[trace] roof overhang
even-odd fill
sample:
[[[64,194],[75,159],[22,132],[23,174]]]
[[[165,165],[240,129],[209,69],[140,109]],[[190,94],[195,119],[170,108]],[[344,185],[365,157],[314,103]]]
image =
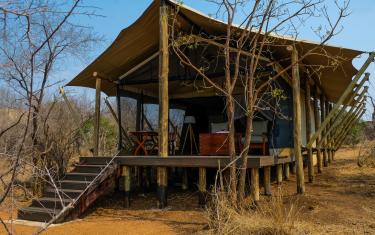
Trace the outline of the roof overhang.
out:
[[[95,80],[93,73],[98,72],[106,75],[107,80],[104,79],[102,85],[102,91],[111,96],[116,95],[116,81],[124,74],[140,63],[156,53],[159,47],[159,7],[160,1],[154,1],[142,15],[139,19],[135,21],[132,25],[121,31],[113,43],[98,57],[72,80],[66,85],[95,88]],[[357,69],[352,65],[352,60],[364,52],[333,46],[325,45],[320,48],[321,51],[334,57],[339,56],[343,59],[341,65],[333,69],[326,66],[333,62],[325,56],[318,54],[312,55],[305,58],[304,63],[310,65],[321,66],[318,76],[322,87],[328,99],[333,102],[337,101],[351,81],[353,76],[357,73]],[[179,5],[179,11],[185,20],[197,26],[207,33],[214,35],[219,35],[224,33],[226,29],[225,23],[207,16],[197,11],[186,6]],[[297,40],[290,38],[273,35],[271,36],[286,45],[295,44],[300,52],[304,52],[320,44],[312,42]],[[278,54],[287,56],[291,53],[285,49],[279,49]],[[177,6],[176,1],[168,0],[168,3]]]

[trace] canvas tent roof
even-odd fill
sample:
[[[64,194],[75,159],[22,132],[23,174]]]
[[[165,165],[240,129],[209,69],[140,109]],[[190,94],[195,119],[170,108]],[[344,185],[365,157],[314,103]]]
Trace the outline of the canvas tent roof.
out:
[[[148,8],[137,21],[122,31],[111,45],[98,57],[72,80],[66,85],[95,88],[95,80],[92,73],[97,72],[105,74],[111,81],[115,80],[138,64],[158,51],[159,45],[159,7],[160,1],[155,0]],[[363,52],[349,49],[332,46],[324,46],[324,50],[332,55],[339,55],[346,59],[338,69],[323,69],[320,74],[321,84],[329,100],[333,102],[337,101],[340,96],[350,82],[353,76],[357,71],[352,64],[352,60]],[[179,9],[185,20],[192,24],[197,25],[207,33],[215,35],[225,32],[225,23],[211,18],[186,6],[180,6]],[[323,56],[316,55],[305,58],[304,64],[325,65],[330,62]],[[107,80],[103,80],[102,89],[107,95],[112,96],[116,94],[116,88],[115,84]],[[297,41],[299,50],[307,50],[317,45],[316,43],[305,41]],[[291,44],[297,42],[292,39],[273,36],[277,39]],[[176,5],[174,1],[168,0],[169,4]],[[287,51],[280,52],[288,56]]]

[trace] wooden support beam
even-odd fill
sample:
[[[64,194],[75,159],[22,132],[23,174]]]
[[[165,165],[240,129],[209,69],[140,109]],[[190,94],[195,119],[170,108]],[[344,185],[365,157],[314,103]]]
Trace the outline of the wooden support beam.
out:
[[[320,120],[318,102],[318,93],[317,89],[318,89],[315,85],[315,89],[313,93],[314,107],[314,115],[315,129],[314,131],[319,128],[320,124]],[[318,148],[318,143],[320,139],[320,137],[319,135],[315,142],[316,144],[316,148],[317,166],[317,171],[318,173],[322,173],[322,160],[321,151],[319,147]]]
[[[130,196],[131,182],[130,167],[126,166],[122,166],[122,175],[124,183],[124,207],[127,208],[130,206]]]
[[[305,111],[306,117],[306,139],[307,143],[310,139],[311,135],[311,109],[312,111],[311,104],[311,94],[310,85],[308,81],[308,79],[305,83],[305,107],[306,113]],[[313,156],[312,147],[308,147],[307,149],[308,159],[308,179],[311,184],[314,180],[314,163]]]
[[[348,113],[344,120],[343,121],[344,124],[341,129],[338,129],[337,132],[335,132],[334,138],[337,139],[341,137],[342,133],[344,133],[345,132],[352,121],[365,107],[365,102],[359,104],[355,111]]]
[[[119,81],[120,81],[127,77],[139,69],[143,66],[145,65],[152,60],[158,57],[159,55],[159,51],[153,54],[149,57],[144,60],[125,73],[119,77]]]
[[[283,179],[283,171],[282,164],[277,164],[276,167],[276,180],[277,184],[281,185],[280,184],[282,183]]]
[[[284,166],[284,176],[285,180],[289,180],[290,176],[290,165],[289,163],[285,163]]]
[[[129,149],[132,147],[130,146],[131,140],[127,133],[121,124],[121,122],[118,118],[114,110],[111,105],[107,99],[105,99],[105,103],[108,109],[121,130],[122,133],[122,137],[125,137],[126,141],[126,147]]]
[[[344,133],[342,138],[341,139],[337,141],[337,145],[335,147],[336,152],[340,147],[341,147],[345,140],[348,136],[349,131],[351,130],[355,123],[359,121],[364,114],[365,114],[366,110],[364,109],[361,113],[354,118],[353,121],[350,126],[349,125],[347,129],[346,127],[345,133]]]
[[[199,180],[198,184],[199,194],[198,198],[199,206],[204,207],[206,203],[207,192],[207,188],[206,183],[207,185],[206,174],[206,168],[199,168]]]
[[[319,145],[318,145],[321,150],[323,157],[323,166],[326,167],[328,166],[327,156],[326,147],[326,138],[321,138],[321,142],[323,142]],[[326,112],[325,106],[326,102],[325,101],[325,97],[323,93],[320,96],[320,103],[321,119],[321,123],[324,122],[326,116]],[[322,136],[324,136],[325,132],[325,128],[324,128],[321,133]]]
[[[333,138],[337,138],[338,134],[344,129],[345,129],[345,125],[349,122],[353,114],[354,114],[360,110],[363,105],[365,101],[365,97],[364,94],[366,93],[363,93],[359,99],[359,101],[354,105],[356,106],[352,106],[349,111],[345,114],[341,121],[341,125],[337,127],[335,131],[332,133],[333,137]]]
[[[355,86],[363,74],[367,69],[370,64],[374,61],[375,53],[371,51],[368,58],[361,68],[355,76],[354,78],[345,90],[337,102],[336,102],[334,107],[331,112],[330,112],[322,123],[319,129],[314,133],[309,142],[307,145],[309,147],[313,146],[311,145],[326,127],[329,122],[336,114],[339,108],[344,102],[352,91]]]
[[[168,89],[169,67],[169,43],[168,20],[168,6],[165,0],[161,0],[160,4],[159,21],[160,32],[159,45],[159,137],[158,141],[159,145],[159,156],[163,158],[168,157],[168,142],[169,132],[168,128],[169,110],[169,93]],[[159,167],[157,177],[158,188],[159,208],[163,208],[167,206],[167,195],[166,193],[168,180],[167,175],[167,169],[164,167]]]
[[[254,203],[256,203],[258,202],[260,198],[259,187],[259,168],[251,168],[251,187],[250,185],[251,196]]]
[[[302,156],[301,147],[302,143],[301,142],[302,138],[301,131],[301,120],[302,114],[301,110],[300,89],[300,84],[299,63],[298,52],[295,46],[291,47],[288,47],[288,50],[291,51],[292,56],[291,60],[292,66],[292,79],[293,101],[293,107],[294,113],[293,111],[294,118],[293,116],[294,126],[294,155],[296,163],[297,173],[297,193],[302,194],[305,192],[304,174],[303,167],[303,160]]]
[[[270,196],[272,195],[271,186],[271,167],[269,166],[267,166],[263,168],[263,173],[264,173],[263,175],[264,193],[266,196]]]
[[[96,78],[96,90],[95,109],[94,129],[93,141],[94,145],[93,154],[94,156],[98,156],[99,150],[99,138],[100,118],[100,113],[101,93],[101,78],[99,78],[94,72],[94,78]]]
[[[325,133],[324,132],[323,138],[326,138],[333,130],[337,130],[337,127],[341,124],[343,123],[342,117],[346,114],[346,108],[349,106],[345,105],[344,105],[338,114],[335,118],[332,124]],[[350,110],[349,113],[353,111],[353,109],[352,108],[364,97],[368,90],[368,87],[364,87],[364,88],[361,93],[360,93],[358,98],[357,101],[354,99],[354,93],[350,100],[350,103],[353,103],[353,105]],[[366,79],[362,80],[365,81],[365,80]],[[320,142],[319,140],[318,142]]]
[[[118,151],[120,151],[123,149],[123,145],[122,122],[121,107],[121,103],[120,90],[119,85],[117,85],[116,88],[116,93],[117,109],[118,119],[117,117],[118,135]]]
[[[330,164],[331,162],[330,157],[331,159],[330,152],[330,136],[328,133],[326,136],[325,148],[327,157],[327,163]],[[326,102],[325,106],[326,112],[325,110],[326,116],[327,118],[327,116],[330,112],[330,104],[327,98],[326,97]],[[330,126],[331,121],[330,120],[326,126],[325,133],[326,135],[327,131]]]

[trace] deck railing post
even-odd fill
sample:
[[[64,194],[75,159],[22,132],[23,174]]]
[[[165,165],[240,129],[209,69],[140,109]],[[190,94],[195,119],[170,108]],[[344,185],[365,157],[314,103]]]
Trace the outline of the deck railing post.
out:
[[[96,80],[96,89],[95,108],[94,131],[93,140],[94,146],[93,150],[93,154],[94,156],[98,156],[99,152],[99,138],[100,118],[100,114],[101,94],[101,80],[97,72],[94,72],[93,75]]]
[[[168,80],[169,76],[169,45],[168,18],[168,8],[166,0],[160,0],[159,23],[160,31],[159,44],[159,140],[158,138],[159,146],[159,157],[168,157],[168,145],[169,129],[168,131],[169,107]],[[166,193],[168,180],[167,171],[166,167],[158,167],[157,179],[158,187],[159,208],[163,208],[167,206],[167,197]]]
[[[290,46],[287,48],[290,52],[291,50],[292,76],[293,104],[294,115],[293,119],[294,135],[294,155],[296,164],[297,172],[297,193],[302,194],[305,192],[304,176],[303,165],[303,161],[301,149],[302,142],[301,127],[301,120],[302,114],[301,109],[300,86],[299,60],[298,56],[298,52],[295,46]]]
[[[266,196],[270,196],[272,195],[271,188],[271,167],[269,166],[265,166],[263,169],[263,179],[264,193]]]

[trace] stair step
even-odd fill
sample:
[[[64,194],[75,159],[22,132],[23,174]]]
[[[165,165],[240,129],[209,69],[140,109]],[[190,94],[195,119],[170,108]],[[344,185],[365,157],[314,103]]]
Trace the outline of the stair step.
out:
[[[99,174],[95,173],[90,173],[74,172],[70,172],[72,173],[67,173],[64,178],[64,180],[68,180],[85,181],[90,181],[90,182]]]
[[[62,198],[69,199],[75,198],[79,196],[83,191],[84,190],[76,189],[72,189],[62,188],[58,190]],[[52,188],[48,188],[44,191],[43,196],[43,197],[52,198],[59,198],[57,194],[56,189]]]
[[[82,164],[78,164],[80,165],[76,165],[74,170],[73,171],[73,172],[86,173],[100,173],[102,170],[107,165],[98,165]]]
[[[28,220],[33,221],[46,222],[50,221],[53,217],[54,216],[60,212],[61,211],[57,209],[53,209],[34,207],[28,207],[26,208],[22,208],[18,210],[18,219]],[[55,222],[60,222],[58,221],[57,221]]]
[[[49,197],[44,197],[37,199],[33,199],[32,202],[31,207],[43,208],[54,209],[62,209],[62,203],[63,203],[65,207],[67,205],[74,200],[70,199],[64,198],[63,197],[61,201],[59,197],[47,198]]]
[[[86,181],[68,180],[61,180],[59,183],[61,188],[68,189],[75,189],[82,190],[86,189],[86,187],[92,182],[90,181]]]
[[[81,157],[80,160],[81,164],[94,165],[105,165],[110,162],[112,158],[110,157]]]

